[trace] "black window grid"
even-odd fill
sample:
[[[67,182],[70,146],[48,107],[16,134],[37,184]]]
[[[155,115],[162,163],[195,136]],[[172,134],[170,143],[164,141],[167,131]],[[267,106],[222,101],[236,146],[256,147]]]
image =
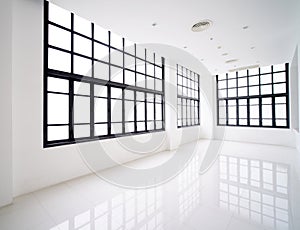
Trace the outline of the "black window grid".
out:
[[[187,127],[196,126],[200,125],[200,75],[178,64],[177,65],[177,127],[180,128]]]
[[[270,71],[262,73],[261,68],[258,68],[257,74],[250,74],[248,69],[243,76],[239,76],[239,72],[235,72],[235,77],[229,77],[228,72],[220,79],[218,74],[216,77],[217,112],[217,126],[231,126],[254,127],[277,128],[290,128],[289,107],[289,63],[284,63],[284,69],[278,71],[274,71],[274,66],[270,66]],[[276,112],[279,107],[284,110],[284,116],[279,116]],[[283,92],[277,92],[275,88],[281,85]],[[275,80],[279,73],[285,79]],[[258,113],[253,115],[254,107]],[[231,108],[235,109],[230,113]],[[236,85],[232,86],[234,81]],[[243,109],[244,113],[240,114]],[[239,89],[245,89],[242,91]]]
[[[147,50],[143,48],[144,57],[138,56],[137,51],[138,47],[135,43],[133,48],[134,52],[126,52],[125,47],[125,39],[122,37],[123,48],[119,49],[111,46],[110,41],[112,36],[110,31],[107,32],[108,40],[108,44],[99,41],[94,38],[94,23],[90,23],[91,29],[91,36],[89,37],[74,30],[74,14],[70,12],[71,22],[71,27],[67,28],[49,20],[49,2],[45,0],[44,15],[44,113],[44,143],[44,147],[49,147],[110,138],[153,132],[157,132],[165,130],[164,86],[164,57],[158,58],[155,53],[148,54]],[[68,96],[68,122],[64,123],[48,123],[48,94],[64,95]],[[69,72],[48,68],[48,49],[54,49],[71,55],[71,67]],[[62,30],[70,32],[71,39],[70,50],[65,49],[49,44],[49,25],[54,26]],[[144,120],[137,121],[137,105],[139,102],[136,97],[137,92],[153,95],[154,114],[151,120],[147,119],[147,96],[143,102],[145,103]],[[74,117],[74,99],[77,97],[89,98],[89,122],[75,122]],[[114,87],[122,90],[121,97],[116,100],[120,100],[122,105],[122,119],[118,122],[112,121],[112,112],[111,101],[114,100],[111,96],[111,91]],[[105,98],[107,102],[107,120],[104,122],[95,122],[95,98]],[[90,56],[74,52],[74,35],[79,36],[90,41],[92,51]],[[91,61],[91,72],[87,75],[78,74],[74,73],[74,57],[77,56]],[[68,127],[68,138],[53,140],[48,140],[48,127],[64,127]],[[68,81],[68,93],[54,90],[48,90],[48,78],[60,79]],[[94,68],[96,63],[101,63],[109,66],[109,78],[106,80],[100,78],[96,78]],[[105,61],[94,58],[94,47],[96,43],[109,48],[108,59]],[[74,92],[74,82],[81,82],[89,85],[89,94],[82,94]],[[125,101],[132,101],[134,105],[133,109],[134,117],[133,121],[126,120],[125,113]],[[80,126],[89,126],[89,135],[82,137],[74,136],[75,128]],[[122,75],[122,82],[113,81],[112,77],[112,67],[120,68]],[[122,56],[121,65],[111,63],[112,51],[120,52]],[[107,97],[95,96],[95,86],[102,86],[107,88]],[[95,125],[107,125],[107,134],[103,135],[95,135]],[[126,70],[134,74],[134,84],[125,84],[126,78]],[[134,60],[133,68],[128,68],[125,65],[125,59],[126,55]],[[144,76],[145,87],[137,86],[137,74]],[[112,124],[121,123],[121,132],[115,133],[112,132]],[[125,91],[127,90],[134,92],[134,96],[132,100],[125,99]],[[137,62],[143,62],[145,71],[141,72],[137,71]],[[145,126],[144,130],[138,131],[137,122],[144,122]],[[126,131],[126,124],[133,123],[133,131]],[[153,84],[151,88],[146,86],[148,79],[153,79]],[[152,68],[154,69],[148,74],[147,68]],[[162,114],[157,114],[158,110]],[[150,127],[151,122],[154,124]]]

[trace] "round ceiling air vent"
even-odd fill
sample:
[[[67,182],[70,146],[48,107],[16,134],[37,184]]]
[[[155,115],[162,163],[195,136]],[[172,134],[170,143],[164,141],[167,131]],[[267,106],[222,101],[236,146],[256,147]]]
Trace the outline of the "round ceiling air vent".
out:
[[[194,32],[200,32],[205,30],[212,26],[212,21],[207,19],[205,20],[203,20],[193,25],[191,29]]]

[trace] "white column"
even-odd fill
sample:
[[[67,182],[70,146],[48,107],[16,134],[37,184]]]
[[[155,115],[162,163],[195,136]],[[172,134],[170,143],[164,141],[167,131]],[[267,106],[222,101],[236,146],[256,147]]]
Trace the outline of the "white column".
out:
[[[12,0],[1,0],[0,7],[0,26],[1,30],[0,51],[1,49],[0,56],[0,207],[12,203]]]

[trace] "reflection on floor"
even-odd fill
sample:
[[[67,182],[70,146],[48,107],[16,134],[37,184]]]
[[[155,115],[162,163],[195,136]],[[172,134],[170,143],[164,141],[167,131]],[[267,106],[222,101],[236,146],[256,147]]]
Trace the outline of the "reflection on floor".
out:
[[[198,173],[208,145],[216,142],[200,141],[200,146],[187,165],[176,177],[164,184],[145,189],[125,189],[110,184],[93,175],[86,176],[16,198],[13,205],[0,209],[0,229],[7,230],[23,229],[32,230],[38,229],[57,230],[97,230],[108,229],[112,230],[129,229],[168,229],[173,230],[180,229],[184,230],[189,229],[193,230],[202,229],[209,230],[230,229],[250,229],[300,229],[299,221],[300,217],[300,200],[299,195],[300,187],[299,178],[296,172],[298,166],[296,149],[283,147],[251,144],[224,142],[218,160],[203,176]],[[134,163],[141,166],[145,165],[149,166],[150,160],[157,165],[160,158],[156,156],[152,158],[146,158]],[[181,154],[186,154],[182,148],[177,151]],[[118,171],[117,166],[114,170]]]
[[[220,156],[219,161],[220,167],[220,188],[219,192],[220,206],[221,207],[227,210],[235,212],[242,217],[247,218],[259,224],[276,229],[289,229],[289,214],[290,214],[288,198],[288,186],[289,170],[288,165],[265,161],[233,157],[234,156]]]

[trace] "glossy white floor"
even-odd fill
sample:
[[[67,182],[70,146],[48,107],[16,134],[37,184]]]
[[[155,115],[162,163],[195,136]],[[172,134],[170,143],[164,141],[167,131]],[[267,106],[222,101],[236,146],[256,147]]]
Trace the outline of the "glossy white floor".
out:
[[[101,179],[94,174],[70,181],[16,198],[13,205],[0,209],[0,230],[39,229],[58,230],[121,229],[168,229],[172,230],[181,229],[202,229],[206,230],[217,229],[243,230],[258,229],[300,229],[300,186],[298,174],[299,164],[296,150],[286,147],[228,142],[224,142],[217,158],[212,166],[203,174],[199,175],[199,168],[203,169],[203,160],[208,148],[218,146],[219,142],[199,141],[197,145],[197,151],[179,174],[167,182],[147,189],[127,189],[116,186]],[[144,168],[154,166],[170,158],[174,152],[165,152],[127,164],[129,167]],[[189,147],[194,148],[195,143],[190,143],[180,148],[177,152],[181,155],[189,154]],[[122,174],[118,166],[105,172],[111,175],[117,175]],[[158,178],[154,173],[149,179]]]

